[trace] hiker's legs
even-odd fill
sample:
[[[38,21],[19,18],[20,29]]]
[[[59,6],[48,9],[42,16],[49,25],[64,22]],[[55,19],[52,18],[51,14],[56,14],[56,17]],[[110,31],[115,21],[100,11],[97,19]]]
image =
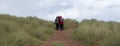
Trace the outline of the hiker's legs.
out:
[[[60,30],[63,30],[64,29],[64,25],[62,24],[60,24]]]
[[[60,29],[59,28],[59,24],[57,22],[56,24],[56,30]]]
[[[62,26],[62,30],[64,30],[64,23]]]

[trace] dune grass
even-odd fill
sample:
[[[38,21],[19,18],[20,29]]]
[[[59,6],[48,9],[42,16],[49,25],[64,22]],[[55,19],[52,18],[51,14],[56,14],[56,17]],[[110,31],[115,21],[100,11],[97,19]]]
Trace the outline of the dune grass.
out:
[[[85,46],[120,46],[119,42],[120,44],[120,36],[119,38],[120,34],[120,30],[119,26],[120,28],[120,23],[116,22],[111,22],[113,21],[110,22],[98,21],[94,19],[90,20],[85,20],[78,24],[78,26],[74,32],[73,33],[71,37],[73,38],[71,39],[73,39],[80,42],[82,41],[83,42],[87,45]]]
[[[64,46],[66,45],[62,42],[55,42],[51,45],[54,46]]]
[[[36,17],[18,17],[5,14],[0,14],[0,46],[36,46],[49,38],[53,35],[53,31],[55,30],[55,24],[54,26],[53,22],[48,21],[40,19]],[[77,27],[71,36],[72,39],[80,42],[82,41],[83,42],[87,45],[85,46],[120,46],[120,36],[119,38],[120,34],[120,23],[118,22],[112,22],[112,21],[110,22],[98,21],[94,19],[90,20],[83,20],[82,22],[78,23],[77,21],[70,19],[65,19],[65,29],[71,28],[74,24],[78,24],[74,27]],[[54,46],[65,46],[64,44],[60,42],[57,42],[52,45]]]
[[[65,18],[64,25],[65,30],[66,29],[76,27],[78,23],[78,21],[75,21],[77,20],[67,18],[66,20]]]
[[[0,46],[36,46],[38,44],[43,43],[41,42],[46,40],[51,36],[52,36],[54,30],[54,26],[52,22],[40,19],[39,19],[36,17],[18,17],[12,16],[5,14],[0,14]]]

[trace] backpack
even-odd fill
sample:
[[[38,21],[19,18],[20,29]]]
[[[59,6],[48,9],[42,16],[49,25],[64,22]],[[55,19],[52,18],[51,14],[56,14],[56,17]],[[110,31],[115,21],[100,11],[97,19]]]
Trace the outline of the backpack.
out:
[[[63,18],[59,18],[59,24],[64,24],[64,19]]]

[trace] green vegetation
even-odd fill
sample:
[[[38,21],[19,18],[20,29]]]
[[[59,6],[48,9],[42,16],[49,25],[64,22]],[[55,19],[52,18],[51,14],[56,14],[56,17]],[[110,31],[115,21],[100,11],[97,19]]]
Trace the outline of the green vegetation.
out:
[[[113,21],[110,22],[98,21],[94,19],[90,20],[84,20],[80,23],[79,23],[77,28],[73,33],[71,37],[73,38],[71,39],[73,39],[80,42],[82,41],[83,42],[87,45],[85,46],[120,46],[120,30],[119,26],[120,28],[120,23],[116,22],[111,22]]]
[[[12,16],[5,14],[0,14],[0,46],[36,46],[38,44],[43,43],[41,42],[47,39],[52,35],[54,30],[54,26],[52,22],[47,21],[40,19],[39,19],[36,17],[18,17]]]
[[[5,14],[0,14],[0,46],[36,46],[46,40],[53,35],[53,33],[55,26],[53,23],[53,22],[48,21],[40,19],[39,19],[36,17],[20,17],[12,16]],[[79,42],[83,42],[87,45],[85,46],[120,46],[120,24],[119,22],[115,22],[109,21],[111,22],[98,21],[94,19],[90,20],[83,20],[82,22],[78,23],[77,21],[70,19],[65,19],[65,29],[72,28],[74,27],[75,30],[71,36],[72,39],[77,41]],[[66,45],[61,42],[57,42],[53,43],[53,46],[64,46]]]
[[[78,22],[76,20],[70,19],[65,19],[64,24],[64,28],[67,29],[73,27],[71,28],[75,27],[74,28],[77,26]]]
[[[64,46],[66,45],[62,42],[56,42],[51,45],[53,46]]]

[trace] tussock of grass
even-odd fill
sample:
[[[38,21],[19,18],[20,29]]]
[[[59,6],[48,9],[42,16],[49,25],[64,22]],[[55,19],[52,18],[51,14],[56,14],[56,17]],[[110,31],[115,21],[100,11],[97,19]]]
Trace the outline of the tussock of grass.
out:
[[[64,46],[66,45],[62,42],[55,42],[51,45],[54,46]]]

